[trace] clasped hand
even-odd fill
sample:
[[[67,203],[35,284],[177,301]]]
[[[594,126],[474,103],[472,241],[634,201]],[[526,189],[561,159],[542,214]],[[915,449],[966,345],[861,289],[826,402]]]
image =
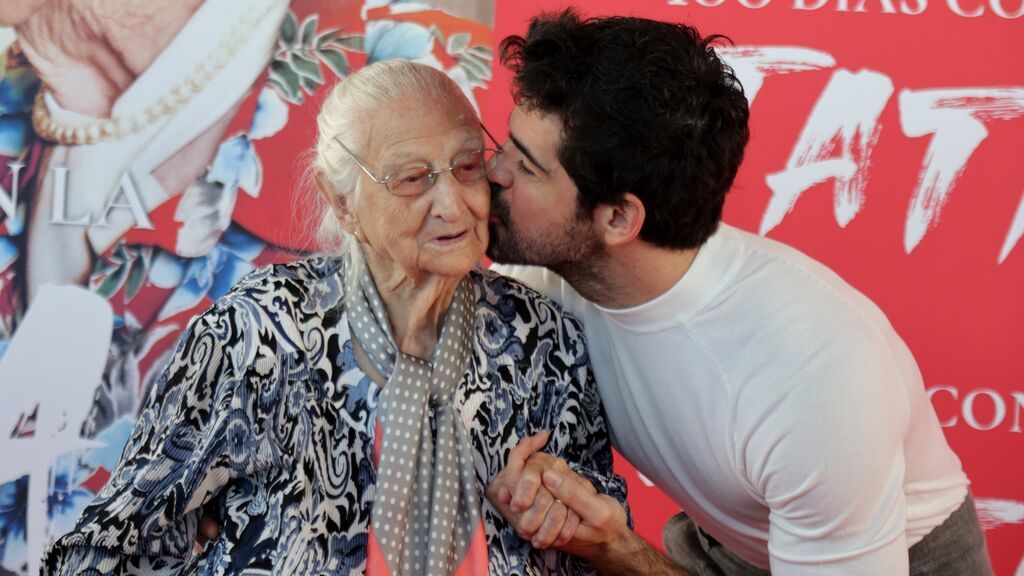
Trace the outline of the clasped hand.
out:
[[[629,531],[625,511],[615,499],[603,494],[599,494],[592,483],[572,470],[563,459],[540,451],[547,442],[548,432],[542,432],[522,440],[511,452],[506,466],[487,487],[485,493],[490,502],[513,526],[521,537],[530,541],[535,548],[542,549],[552,547],[587,559],[602,555],[603,550]]]

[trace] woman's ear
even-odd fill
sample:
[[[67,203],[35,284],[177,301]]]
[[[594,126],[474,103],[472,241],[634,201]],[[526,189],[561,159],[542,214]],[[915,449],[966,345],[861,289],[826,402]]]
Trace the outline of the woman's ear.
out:
[[[617,204],[601,204],[594,209],[594,221],[597,226],[597,230],[607,247],[622,246],[639,237],[645,218],[645,209],[641,200],[632,193],[625,193]]]
[[[318,191],[330,208],[332,213],[338,220],[343,229],[350,234],[354,234],[358,227],[356,219],[353,213],[353,207],[349,204],[353,197],[334,193],[333,189],[327,177],[321,170],[317,170],[314,179]]]

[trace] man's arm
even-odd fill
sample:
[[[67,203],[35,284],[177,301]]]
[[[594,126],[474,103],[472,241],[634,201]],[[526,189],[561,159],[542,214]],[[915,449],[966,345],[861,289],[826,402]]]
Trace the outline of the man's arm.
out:
[[[557,501],[561,502],[580,517],[580,523],[571,541],[559,548],[584,559],[604,574],[615,575],[674,576],[688,576],[687,572],[653,548],[629,528],[625,511],[615,499],[596,492],[588,481],[571,471],[555,470],[546,470],[542,477],[543,485]]]
[[[487,497],[495,507],[516,529],[521,536],[530,539],[536,548],[550,547],[572,554],[586,561],[603,574],[615,575],[672,576],[687,576],[687,572],[657,551],[630,529],[625,509],[616,499],[598,492],[590,481],[571,470],[565,462],[548,454],[537,452],[543,444],[542,439],[531,437],[524,440],[516,449],[518,458],[510,458],[510,465],[487,487]]]
[[[908,431],[910,410],[902,369],[892,358],[880,334],[855,332],[859,327],[850,325],[851,337],[832,337],[815,352],[815,359],[804,367],[797,385],[789,387],[784,401],[763,404],[772,408],[737,424],[738,454],[751,488],[763,497],[770,510],[768,540],[771,573],[777,576],[816,576],[820,574],[908,574],[909,567],[905,481],[904,439]]]

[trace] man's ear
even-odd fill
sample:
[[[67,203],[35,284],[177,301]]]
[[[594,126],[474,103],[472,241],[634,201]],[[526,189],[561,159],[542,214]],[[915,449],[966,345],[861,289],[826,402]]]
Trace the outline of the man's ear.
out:
[[[639,237],[645,218],[645,207],[638,197],[631,193],[625,193],[617,204],[600,204],[594,210],[594,220],[598,232],[608,247],[622,246]]]
[[[323,171],[317,170],[314,179],[318,192],[329,206],[332,213],[338,220],[343,229],[350,234],[354,234],[358,227],[356,219],[350,204],[352,199],[351,195],[347,196],[334,193],[329,181]]]

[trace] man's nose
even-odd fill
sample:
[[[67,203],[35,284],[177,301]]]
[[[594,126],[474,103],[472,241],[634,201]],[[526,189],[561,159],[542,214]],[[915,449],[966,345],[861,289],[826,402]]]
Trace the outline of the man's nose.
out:
[[[511,178],[509,170],[505,166],[503,159],[504,154],[499,154],[492,160],[493,164],[487,174],[487,177],[491,185],[492,195],[496,195],[502,190],[511,186]]]

